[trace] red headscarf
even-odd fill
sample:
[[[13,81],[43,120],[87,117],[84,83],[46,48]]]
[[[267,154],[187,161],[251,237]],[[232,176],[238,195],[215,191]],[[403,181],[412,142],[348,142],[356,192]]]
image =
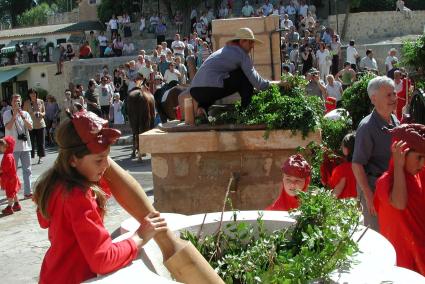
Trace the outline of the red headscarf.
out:
[[[86,110],[82,110],[74,114],[73,113],[72,122],[80,138],[90,151],[91,153],[95,154],[100,153],[104,151],[120,137],[121,133],[119,130],[107,127],[108,125],[108,121],[99,117],[95,114]]]
[[[302,190],[306,191],[309,185],[311,177],[311,168],[307,161],[300,154],[296,154],[289,157],[282,166],[282,172],[287,175],[305,179],[305,183]],[[286,211],[300,207],[299,206],[299,202],[296,196],[291,196],[286,193],[285,189],[283,184],[282,184],[280,196],[276,200],[273,204],[267,207],[266,210],[282,211]]]

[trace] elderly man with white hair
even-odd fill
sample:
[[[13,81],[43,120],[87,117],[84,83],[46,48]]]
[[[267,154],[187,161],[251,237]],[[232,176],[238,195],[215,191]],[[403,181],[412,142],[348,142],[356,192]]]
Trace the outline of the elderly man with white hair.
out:
[[[400,124],[393,112],[396,108],[397,97],[394,88],[394,81],[384,75],[373,79],[369,82],[367,90],[371,102],[374,106],[374,110],[360,122],[356,134],[356,139],[352,162],[353,164],[352,168],[357,182],[357,188],[363,209],[364,224],[377,231],[378,231],[378,224],[376,216],[376,211],[374,207],[373,200],[376,180],[388,169],[391,153],[390,149],[391,143],[391,137],[389,133],[382,128],[392,128]]]

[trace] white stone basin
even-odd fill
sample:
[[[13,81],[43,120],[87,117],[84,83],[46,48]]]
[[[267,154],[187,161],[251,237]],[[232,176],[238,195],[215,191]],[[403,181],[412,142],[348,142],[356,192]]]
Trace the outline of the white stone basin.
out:
[[[331,277],[336,283],[382,283],[382,281],[394,281],[391,283],[425,283],[425,278],[418,274],[409,270],[396,267],[396,255],[393,247],[384,237],[373,230],[368,229],[359,243],[360,252],[353,257],[356,262],[350,271],[345,273],[341,273],[335,272]],[[90,280],[85,283],[178,283],[172,280],[169,273],[162,264],[162,256],[159,248],[154,241],[150,241],[144,248],[141,253],[141,259],[136,260],[130,265],[116,272]],[[187,216],[178,214],[167,213],[162,213],[171,229],[179,235],[179,230],[189,230],[197,233],[205,215],[201,214]],[[287,212],[281,211],[262,211],[264,223],[267,230],[274,230],[287,227],[295,223],[295,220],[291,218]],[[213,233],[217,230],[221,213],[208,213],[203,228],[204,235]],[[124,221],[121,226],[121,230],[125,233],[113,241],[118,241],[129,237],[138,228],[138,222],[131,218]],[[237,218],[255,225],[258,215],[258,211],[240,211]],[[232,221],[233,212],[224,212],[223,225]],[[366,228],[361,226],[360,231],[354,234],[354,238],[356,241]]]

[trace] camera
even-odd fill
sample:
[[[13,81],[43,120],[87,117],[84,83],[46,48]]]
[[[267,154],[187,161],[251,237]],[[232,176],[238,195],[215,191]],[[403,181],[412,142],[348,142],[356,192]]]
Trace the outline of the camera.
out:
[[[28,139],[27,135],[24,133],[20,134],[18,134],[17,139],[23,141],[27,141]]]

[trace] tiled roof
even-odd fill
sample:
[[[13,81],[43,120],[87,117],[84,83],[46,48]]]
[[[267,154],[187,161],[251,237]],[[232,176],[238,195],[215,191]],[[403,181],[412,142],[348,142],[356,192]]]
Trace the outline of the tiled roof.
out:
[[[68,32],[85,31],[89,31],[91,30],[96,31],[105,30],[105,27],[101,22],[97,21],[82,21],[84,22],[79,22],[63,28],[56,31],[57,32]]]
[[[68,24],[50,25],[41,26],[29,27],[21,28],[5,30],[0,30],[0,39],[8,38],[12,38],[24,36],[43,35],[47,34],[51,34],[57,32],[75,24],[76,23],[66,23]]]

